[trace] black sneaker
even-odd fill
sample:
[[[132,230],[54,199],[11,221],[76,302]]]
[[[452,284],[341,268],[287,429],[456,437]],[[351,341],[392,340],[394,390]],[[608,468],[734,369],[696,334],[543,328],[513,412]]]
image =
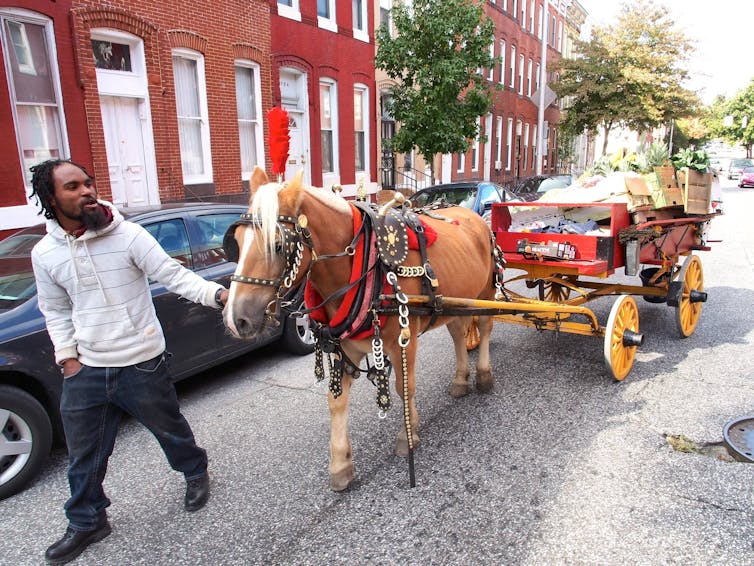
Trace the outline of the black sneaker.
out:
[[[76,558],[91,544],[95,543],[107,537],[111,532],[111,527],[106,517],[95,530],[89,531],[77,531],[70,527],[67,528],[66,532],[62,538],[48,548],[45,554],[45,558],[49,564],[64,564],[69,562]]]

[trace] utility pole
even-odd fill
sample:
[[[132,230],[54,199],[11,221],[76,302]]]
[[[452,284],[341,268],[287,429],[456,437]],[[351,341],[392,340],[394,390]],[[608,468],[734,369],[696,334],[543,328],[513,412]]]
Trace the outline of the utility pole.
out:
[[[543,20],[541,44],[540,86],[539,91],[537,139],[537,157],[535,171],[536,175],[541,175],[543,170],[542,165],[545,133],[544,128],[545,98],[545,94],[547,83],[547,72],[546,68],[549,13],[549,0],[544,0],[542,20]]]

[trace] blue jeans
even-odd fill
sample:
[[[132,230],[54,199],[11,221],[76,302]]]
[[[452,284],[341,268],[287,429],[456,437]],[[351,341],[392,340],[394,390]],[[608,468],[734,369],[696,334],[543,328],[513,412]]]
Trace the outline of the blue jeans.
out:
[[[183,473],[187,480],[203,476],[207,470],[207,458],[205,450],[197,446],[191,429],[180,410],[175,390],[166,367],[165,354],[151,360],[127,367],[97,367],[83,366],[80,371],[64,380],[61,401],[61,411],[69,455],[68,477],[71,496],[64,506],[71,528],[80,531],[94,530],[110,503],[104,492],[102,485],[106,473],[108,459],[112,453],[119,424],[124,413],[131,415],[153,433],[163,450],[172,468]]]

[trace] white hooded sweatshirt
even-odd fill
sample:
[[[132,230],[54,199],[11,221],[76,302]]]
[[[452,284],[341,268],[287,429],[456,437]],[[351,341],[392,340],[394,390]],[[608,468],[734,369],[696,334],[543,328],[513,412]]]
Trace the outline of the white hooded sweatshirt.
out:
[[[148,278],[162,283],[167,289],[192,301],[216,309],[215,292],[223,286],[204,279],[173,260],[143,227],[125,220],[113,205],[104,201],[98,201],[112,212],[114,220],[99,230],[88,229],[79,237],[69,236],[56,220],[47,220],[47,234],[32,249],[32,262],[38,290],[39,308],[45,317],[47,329],[55,349],[55,357],[57,364],[68,358],[78,358],[82,364],[97,367],[124,367],[151,359],[165,351],[165,339],[152,302]]]

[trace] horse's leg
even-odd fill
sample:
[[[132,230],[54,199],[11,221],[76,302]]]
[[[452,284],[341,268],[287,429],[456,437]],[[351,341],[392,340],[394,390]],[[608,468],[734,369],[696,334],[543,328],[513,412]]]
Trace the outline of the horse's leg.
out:
[[[453,340],[456,360],[456,369],[454,377],[450,387],[450,395],[455,398],[463,397],[469,393],[470,389],[470,373],[468,361],[468,353],[466,347],[465,333],[466,327],[471,321],[471,317],[459,317],[451,319],[447,326],[449,332]]]
[[[476,366],[476,388],[481,392],[486,393],[492,390],[494,382],[490,361],[490,338],[493,322],[491,316],[480,316],[478,320],[478,324],[480,335],[480,342],[478,348],[478,358]]]
[[[414,324],[412,328],[412,337],[406,348],[406,360],[405,377],[402,365],[401,348],[397,343],[387,349],[396,375],[395,389],[400,399],[404,402],[403,380],[407,377],[408,393],[408,403],[412,436],[412,443],[414,448],[419,447],[420,439],[418,433],[419,415],[415,405],[415,365],[417,346],[418,325]],[[395,454],[402,457],[407,457],[409,452],[408,439],[404,420],[402,417],[402,425],[397,435],[395,447]]]
[[[354,470],[351,446],[348,430],[348,408],[350,388],[354,377],[344,371],[342,378],[342,392],[336,399],[331,392],[328,392],[328,403],[331,421],[329,474],[330,472],[330,486],[333,491],[342,491],[349,487],[354,478]]]

